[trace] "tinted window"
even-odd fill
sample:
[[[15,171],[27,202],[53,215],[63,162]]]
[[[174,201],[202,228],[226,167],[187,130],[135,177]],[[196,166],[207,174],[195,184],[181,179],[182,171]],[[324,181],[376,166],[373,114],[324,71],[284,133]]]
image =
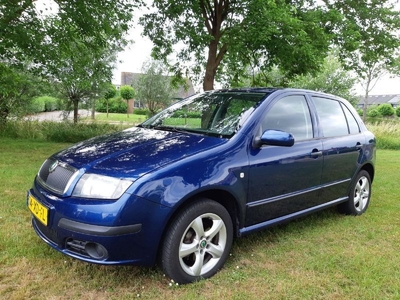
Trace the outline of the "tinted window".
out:
[[[310,113],[305,97],[297,95],[282,98],[276,103],[275,103],[263,121],[262,130],[271,129],[280,130],[291,133],[294,137],[296,141],[308,139],[312,139],[313,135]]]
[[[346,119],[341,106],[338,101],[324,98],[316,97],[312,97],[317,110],[322,128],[324,138],[325,137],[329,137],[347,135],[348,133],[348,129]]]
[[[349,129],[350,134],[356,134],[360,132],[358,124],[353,115],[345,105],[342,105],[348,123]]]

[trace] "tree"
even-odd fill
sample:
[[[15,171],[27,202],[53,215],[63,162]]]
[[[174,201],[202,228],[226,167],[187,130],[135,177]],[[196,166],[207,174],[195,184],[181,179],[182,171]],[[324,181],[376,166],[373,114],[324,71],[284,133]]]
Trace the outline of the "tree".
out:
[[[374,1],[361,1],[357,0],[339,1],[323,0],[329,9],[336,12],[340,17],[336,25],[336,30],[341,33],[335,36],[335,42],[340,49],[339,56],[344,65],[347,69],[355,72],[360,79],[365,91],[363,115],[364,121],[366,117],[369,93],[376,81],[382,76],[386,69],[393,61],[394,53],[398,48],[400,43],[397,32],[400,27],[400,16],[399,12],[395,10],[392,1],[388,0]]]
[[[0,124],[4,124],[10,115],[16,116],[24,113],[32,98],[50,90],[50,84],[42,78],[32,74],[25,68],[19,68],[5,64],[0,62]]]
[[[111,80],[113,64],[116,58],[116,54],[127,42],[125,35],[130,21],[133,8],[140,0],[95,0],[91,1],[67,0],[54,0],[54,10],[49,14],[44,14],[35,5],[35,0],[24,0],[14,1],[0,0],[1,11],[0,16],[0,62],[15,66],[28,65],[30,71],[53,80],[57,86],[61,87],[62,94],[74,105],[74,122],[77,122],[78,101],[93,99],[95,95],[100,93],[102,85]],[[49,12],[52,6],[47,5],[44,9]],[[0,89],[5,89],[3,85]]]
[[[106,107],[107,117],[108,119],[109,107],[109,100],[112,98],[116,96],[117,92],[116,87],[112,84],[108,84],[105,90],[104,97],[106,101]]]
[[[46,64],[42,67],[46,76],[50,77],[58,86],[62,96],[72,104],[74,115],[74,123],[78,123],[78,108],[79,102],[84,101],[89,102],[96,98],[101,92],[105,85],[111,81],[112,75],[113,65],[116,60],[116,54],[122,48],[111,43],[102,44],[95,46],[81,39],[80,33],[80,29],[66,23],[61,19],[54,17],[46,20],[45,25],[51,28],[59,28],[54,31],[49,31],[49,41],[44,46],[47,50],[48,55],[46,60]],[[61,36],[67,36],[72,38],[64,40]],[[58,57],[53,57],[56,52]]]
[[[176,74],[183,76],[183,70],[189,61],[195,60],[195,64],[190,70],[199,75],[204,69],[203,90],[213,89],[216,76],[223,71],[222,62],[226,60],[224,67],[230,70],[244,70],[251,62],[255,68],[262,64],[267,70],[277,64],[290,75],[302,73],[306,70],[315,70],[323,59],[328,50],[331,26],[328,21],[332,21],[329,14],[323,9],[313,5],[313,1],[257,0],[246,0],[236,1],[222,0],[210,1],[206,0],[179,2],[172,0],[154,0],[152,6],[156,8],[156,12],[145,14],[141,19],[141,23],[144,27],[144,35],[148,36],[154,43],[153,54],[156,59],[162,59],[165,63],[169,55],[174,52],[174,44],[182,47],[177,54],[178,61],[172,68]],[[208,53],[204,54],[206,48]]]
[[[171,100],[175,97],[177,92],[171,85],[171,77],[165,75],[166,66],[160,61],[149,60],[143,64],[142,69],[142,73],[133,83],[134,86],[137,92],[137,98],[144,102],[149,110],[151,115],[154,115],[159,109],[164,107],[170,104]]]
[[[127,116],[129,119],[129,112],[128,114],[129,108],[129,106],[128,101],[134,98],[135,96],[135,91],[133,87],[128,85],[125,85],[120,88],[120,94],[123,99],[126,100],[127,106]]]
[[[356,79],[351,73],[343,68],[338,58],[337,51],[333,51],[330,55],[326,57],[320,71],[313,75],[309,74],[304,75],[300,75],[294,78],[288,85],[292,87],[301,88],[319,91],[336,95],[350,101],[354,105],[358,100],[353,91],[353,89]]]
[[[27,58],[35,61],[38,66],[46,61],[43,56],[47,50],[43,45],[52,31],[59,30],[59,26],[53,27],[43,26],[43,22],[47,16],[56,17],[64,23],[78,29],[81,40],[85,40],[88,45],[102,45],[106,43],[111,43],[118,44],[120,40],[124,39],[124,34],[128,29],[128,25],[132,17],[132,11],[141,0],[94,0],[90,1],[70,0],[55,0],[51,2],[44,2],[38,7],[35,0],[20,0],[16,1],[0,0],[0,57],[11,60],[16,63],[25,61]],[[70,32],[66,32],[61,38],[66,40],[75,37],[75,35],[69,36]]]

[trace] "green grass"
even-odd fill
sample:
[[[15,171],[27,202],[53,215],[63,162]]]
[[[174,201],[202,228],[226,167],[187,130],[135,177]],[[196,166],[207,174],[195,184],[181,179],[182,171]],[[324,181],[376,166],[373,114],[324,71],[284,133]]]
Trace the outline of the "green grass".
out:
[[[367,124],[368,129],[373,132],[376,136],[377,140],[377,147],[380,149],[387,149],[400,150],[400,122],[394,120],[390,121],[386,120],[380,122]]]
[[[0,271],[0,299],[131,299],[139,296],[143,299],[323,299],[400,299],[400,220],[399,215],[400,173],[397,168],[400,163],[400,152],[385,150],[377,151],[377,164],[371,204],[367,212],[361,217],[343,216],[330,209],[272,229],[247,236],[235,241],[229,258],[224,268],[211,279],[189,285],[177,286],[171,283],[158,268],[103,266],[87,264],[65,256],[52,249],[37,237],[30,225],[30,214],[26,206],[26,191],[31,185],[35,175],[42,162],[51,154],[67,146],[67,144],[0,138]]]
[[[98,113],[95,118],[95,122],[121,123],[126,124],[135,125],[139,124],[143,122],[147,119],[147,116],[143,115],[129,114],[109,113],[108,118],[106,113]],[[92,121],[89,116],[88,118],[83,118],[80,120],[87,121],[93,122]]]

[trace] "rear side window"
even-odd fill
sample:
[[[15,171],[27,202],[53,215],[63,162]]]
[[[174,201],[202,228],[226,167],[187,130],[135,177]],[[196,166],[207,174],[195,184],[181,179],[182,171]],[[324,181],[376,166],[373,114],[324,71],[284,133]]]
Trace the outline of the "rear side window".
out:
[[[319,117],[324,137],[332,137],[337,136],[348,135],[349,131],[347,123],[346,118],[341,105],[339,101],[334,100],[330,99],[317,97],[313,97],[313,101],[316,107]]]
[[[353,115],[350,111],[346,106],[342,104],[343,109],[345,113],[346,118],[348,123],[349,129],[350,134],[356,134],[360,132],[359,126],[356,120]]]

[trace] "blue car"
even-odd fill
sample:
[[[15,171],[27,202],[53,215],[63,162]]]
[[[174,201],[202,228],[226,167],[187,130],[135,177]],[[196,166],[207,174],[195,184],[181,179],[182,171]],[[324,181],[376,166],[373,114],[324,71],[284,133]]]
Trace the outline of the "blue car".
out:
[[[234,238],[309,214],[336,205],[341,213],[359,216],[366,211],[370,201],[376,149],[375,137],[366,127],[350,103],[335,96],[306,90],[288,89],[253,88],[211,91],[195,95],[172,105],[138,126],[113,134],[97,137],[77,144],[51,156],[42,165],[27,196],[27,204],[32,214],[33,228],[40,238],[53,248],[69,256],[91,263],[152,265],[158,262],[167,276],[179,283],[187,283],[212,276],[223,266],[228,256]]]

